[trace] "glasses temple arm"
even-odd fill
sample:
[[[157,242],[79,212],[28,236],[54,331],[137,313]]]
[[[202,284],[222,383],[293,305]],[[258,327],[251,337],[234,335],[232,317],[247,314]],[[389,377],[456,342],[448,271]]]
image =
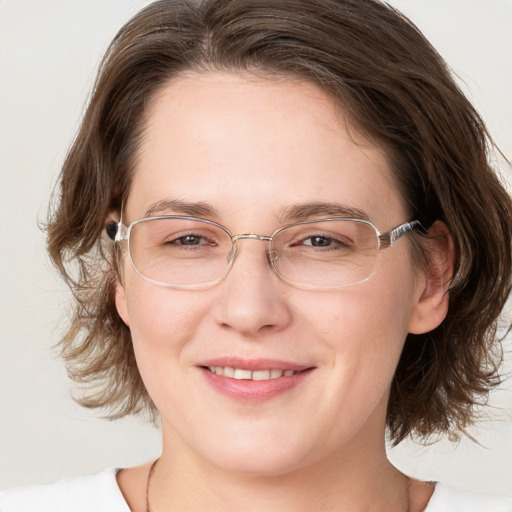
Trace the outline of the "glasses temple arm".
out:
[[[421,224],[417,219],[413,221],[404,223],[392,229],[386,233],[379,235],[380,244],[381,248],[389,247],[393,245],[403,236],[409,232],[415,229],[420,229],[424,231],[424,229]]]
[[[116,243],[127,239],[128,228],[124,225],[122,219],[117,223],[113,222],[109,222],[106,226],[106,232],[109,238]]]

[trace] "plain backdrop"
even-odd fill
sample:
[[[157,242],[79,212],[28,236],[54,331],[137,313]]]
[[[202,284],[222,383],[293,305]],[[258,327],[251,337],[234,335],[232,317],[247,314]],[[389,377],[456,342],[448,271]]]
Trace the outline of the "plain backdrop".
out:
[[[96,472],[106,467],[133,465],[157,456],[160,448],[159,431],[138,419],[109,422],[100,418],[101,413],[84,410],[72,401],[70,384],[63,366],[52,349],[66,320],[69,294],[53,271],[45,254],[43,234],[38,226],[45,218],[49,197],[61,164],[78,125],[100,57],[118,28],[148,2],[133,0],[0,0],[0,417],[0,488],[50,481],[63,477]],[[390,3],[403,10],[426,34],[455,71],[463,88],[479,109],[504,153],[512,160],[512,0],[395,0]],[[481,424],[470,431],[481,444],[467,440],[454,444],[446,440],[424,448],[409,441],[390,451],[390,457],[403,470],[417,477],[445,482],[469,488],[512,495],[512,383],[507,380],[491,397],[492,407]],[[510,339],[505,347],[509,360],[503,374],[512,372]],[[502,163],[502,172],[510,181],[510,168]]]

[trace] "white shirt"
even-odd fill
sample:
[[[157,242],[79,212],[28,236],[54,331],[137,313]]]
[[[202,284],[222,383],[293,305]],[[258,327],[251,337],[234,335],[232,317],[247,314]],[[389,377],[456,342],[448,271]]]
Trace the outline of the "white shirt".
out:
[[[0,512],[131,512],[120,490],[116,480],[117,469],[108,469],[96,475],[61,480],[53,484],[15,488],[0,493]],[[495,496],[468,492],[438,483],[427,507],[423,512],[512,512],[512,498],[501,496]]]

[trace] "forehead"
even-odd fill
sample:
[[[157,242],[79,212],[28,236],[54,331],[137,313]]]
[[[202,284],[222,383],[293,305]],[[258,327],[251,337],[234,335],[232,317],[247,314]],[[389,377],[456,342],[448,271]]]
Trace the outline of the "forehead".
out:
[[[226,216],[246,217],[266,215],[278,218],[282,211],[301,204],[320,203],[340,203],[354,209],[368,210],[368,217],[376,220],[387,212],[401,220],[403,216],[401,205],[385,154],[350,128],[343,115],[328,95],[317,86],[308,82],[289,79],[270,79],[246,75],[212,73],[190,74],[173,80],[160,90],[148,109],[143,139],[136,159],[135,172],[128,202],[132,218],[141,217],[150,205],[167,200],[211,205],[221,219]]]

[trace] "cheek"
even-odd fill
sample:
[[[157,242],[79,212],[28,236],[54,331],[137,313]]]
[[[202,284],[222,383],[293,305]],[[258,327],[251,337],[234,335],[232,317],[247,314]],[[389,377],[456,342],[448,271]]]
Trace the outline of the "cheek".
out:
[[[162,372],[167,375],[172,374],[172,369],[183,364],[184,352],[188,342],[193,339],[209,306],[206,304],[205,297],[201,294],[168,288],[158,287],[144,281],[137,276],[127,276],[125,285],[127,310],[129,317],[130,328],[137,362],[140,372],[144,381],[149,389],[152,378]]]
[[[356,288],[348,288],[334,294],[326,294],[318,300],[306,300],[302,308],[304,318],[313,326],[317,332],[331,347],[335,351],[343,352],[347,350],[371,354],[374,350],[383,351],[395,346],[399,349],[407,333],[407,327],[412,297],[412,293],[403,288],[398,290],[379,286],[369,281]]]
[[[200,316],[204,307],[201,300],[200,294],[156,286],[143,280],[135,275],[128,275],[126,279],[125,288],[127,309],[133,338],[148,343],[156,343],[163,338],[172,343],[194,327],[197,317]]]
[[[306,297],[301,307],[303,321],[307,324],[304,328],[321,341],[329,356],[327,364],[333,367],[332,378],[337,380],[334,388],[351,390],[356,400],[364,393],[378,393],[389,387],[401,353],[408,330],[408,321],[414,298],[414,280],[409,278],[401,278],[399,274],[381,274],[376,275],[368,281],[352,288],[347,288],[331,294],[326,293],[314,300]]]

